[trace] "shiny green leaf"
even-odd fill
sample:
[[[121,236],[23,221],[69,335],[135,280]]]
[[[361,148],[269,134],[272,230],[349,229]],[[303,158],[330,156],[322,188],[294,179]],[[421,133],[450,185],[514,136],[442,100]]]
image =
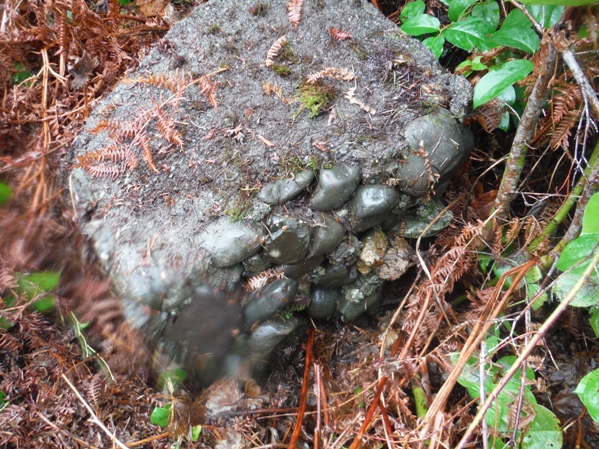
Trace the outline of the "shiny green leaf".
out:
[[[599,369],[597,369],[584,376],[577,387],[574,392],[578,395],[583,403],[586,407],[589,414],[595,422],[599,422]]]
[[[421,0],[415,0],[417,1],[410,2],[405,5],[400,14],[400,21],[404,22],[412,18],[423,14],[425,10],[425,3]]]
[[[425,39],[422,43],[430,49],[433,53],[437,59],[441,57],[443,51],[445,39],[441,35],[437,36],[433,36]]]
[[[434,33],[438,32],[440,27],[440,23],[437,18],[427,14],[423,14],[409,19],[403,23],[400,29],[404,32],[412,36],[418,36],[426,34]]]
[[[584,211],[583,220],[582,230],[582,234],[599,234],[599,193],[595,193],[588,202]]]
[[[473,105],[474,109],[494,98],[506,88],[523,79],[533,70],[534,65],[531,61],[519,59],[507,62],[497,69],[490,72],[483,76],[474,88]]]
[[[452,0],[449,4],[448,13],[448,17],[451,22],[457,22],[463,15],[468,8],[479,0]]]
[[[442,31],[442,36],[456,47],[469,51],[475,48],[483,49],[490,48],[490,44],[488,40],[487,34],[491,34],[495,29],[485,20],[480,18],[468,17],[467,19],[461,20],[451,25]]]

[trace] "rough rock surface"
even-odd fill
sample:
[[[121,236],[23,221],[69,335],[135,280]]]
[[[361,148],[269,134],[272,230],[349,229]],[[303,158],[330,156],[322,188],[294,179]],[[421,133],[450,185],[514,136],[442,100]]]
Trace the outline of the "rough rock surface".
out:
[[[383,281],[373,271],[362,277],[355,266],[362,245],[360,233],[381,224],[391,241],[401,237],[401,219],[407,209],[421,206],[435,187],[437,193],[470,151],[468,133],[459,125],[472,95],[468,81],[444,71],[429,50],[399,31],[366,0],[316,0],[303,3],[300,22],[294,27],[287,16],[287,1],[258,2],[246,0],[214,0],[197,7],[193,14],[175,25],[165,38],[148,54],[135,74],[98,105],[73,147],[73,161],[88,169],[74,169],[69,183],[82,230],[87,233],[124,303],[130,321],[149,332],[184,345],[167,327],[194,300],[197,285],[236,294],[252,275],[281,264],[302,264],[306,257],[319,257],[297,281],[301,294],[327,289],[328,304],[311,309],[319,318],[335,309],[329,298],[336,298],[344,320],[349,321],[377,303]],[[260,321],[269,315],[258,304],[279,311],[278,297],[267,291],[272,301],[255,299],[246,306],[249,294],[236,295],[252,319]],[[341,190],[317,181],[322,170],[348,181]],[[328,28],[337,27],[351,34],[352,38],[340,42],[332,38]],[[196,320],[220,320],[211,302],[210,311]],[[279,341],[280,325],[275,336],[260,336],[260,342]],[[316,212],[311,206],[315,200],[325,211]],[[349,167],[350,177],[341,174],[340,166]],[[188,317],[185,334],[193,339]],[[265,343],[260,343],[260,354],[266,354]]]

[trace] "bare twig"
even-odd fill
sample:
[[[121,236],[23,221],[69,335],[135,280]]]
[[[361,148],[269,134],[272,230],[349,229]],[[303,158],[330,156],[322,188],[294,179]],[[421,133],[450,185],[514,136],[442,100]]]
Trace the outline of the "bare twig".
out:
[[[599,119],[599,99],[593,87],[590,83],[580,67],[574,55],[573,51],[569,48],[565,48],[561,50],[561,54],[564,61],[568,66],[572,73],[576,81],[581,88],[583,96],[585,99],[591,106],[596,118]]]
[[[87,402],[83,398],[74,386],[67,377],[62,373],[61,376],[90,414],[92,418],[91,417],[91,421],[97,424],[114,443],[122,449],[128,449],[126,445],[117,439],[116,436],[111,433],[99,419]]]
[[[498,211],[498,218],[504,218],[508,215],[509,206],[514,193],[516,191],[525,161],[528,148],[528,143],[533,136],[534,130],[541,113],[543,105],[548,89],[549,82],[552,77],[557,58],[557,52],[551,43],[547,43],[548,47],[548,54],[543,68],[536,82],[525,109],[522,115],[520,123],[516,132],[496,199],[493,208]]]
[[[295,426],[288,448],[293,449],[296,447],[301,431],[303,424],[303,419],[305,412],[308,393],[308,386],[310,379],[310,372],[312,361],[312,350],[314,339],[314,329],[312,326],[308,331],[308,340],[306,344],[306,349],[305,364],[301,396],[300,398],[298,414]]]

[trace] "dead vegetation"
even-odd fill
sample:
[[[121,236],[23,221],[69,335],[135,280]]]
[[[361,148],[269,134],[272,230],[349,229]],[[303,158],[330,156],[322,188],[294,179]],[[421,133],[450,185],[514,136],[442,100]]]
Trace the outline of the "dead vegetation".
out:
[[[516,200],[505,204],[507,221],[494,220],[493,210],[503,170],[495,168],[506,153],[495,137],[479,137],[479,147],[447,196],[456,221],[432,243],[415,241],[420,266],[409,285],[391,285],[387,293],[394,304],[376,323],[365,321],[350,325],[316,325],[303,344],[284,348],[277,354],[278,366],[259,392],[252,384],[242,393],[224,382],[214,385],[212,392],[232,388],[224,402],[232,411],[209,422],[201,439],[189,447],[214,447],[217,440],[246,441],[252,447],[296,447],[302,441],[314,448],[369,447],[458,447],[468,431],[478,443],[494,429],[470,428],[477,418],[477,408],[456,379],[473,356],[482,364],[494,356],[482,353],[482,342],[499,317],[507,317],[514,332],[501,328],[502,353],[527,354],[538,375],[532,391],[555,409],[565,433],[566,447],[593,447],[598,435],[582,410],[564,405],[565,381],[551,383],[558,366],[571,368],[575,377],[590,365],[588,347],[597,342],[581,322],[587,320],[579,310],[570,311],[545,334],[536,333],[553,307],[549,305],[532,312],[532,303],[550,287],[548,277],[535,297],[528,296],[519,282],[556,241],[543,233],[555,217],[585,161],[595,124],[586,96],[570,70],[558,64],[552,77],[547,112],[533,128],[529,142],[537,152],[526,168],[528,175],[515,186]],[[97,12],[84,2],[39,1],[5,4],[0,46],[0,79],[4,92],[0,116],[1,176],[15,188],[14,200],[3,207],[0,225],[0,294],[14,294],[15,273],[48,269],[63,270],[58,296],[65,323],[31,312],[22,301],[2,310],[2,316],[13,324],[0,332],[0,391],[6,394],[0,406],[0,442],[10,447],[168,447],[172,436],[187,432],[208,399],[203,394],[195,401],[164,397],[148,386],[149,356],[140,348],[140,338],[123,323],[119,300],[110,296],[109,281],[98,272],[54,185],[53,170],[65,169],[61,158],[95,102],[136,63],[140,51],[169,27],[162,20],[127,14],[110,0],[108,12]],[[150,168],[155,171],[146,128],[154,124],[165,141],[181,149],[183,140],[173,120],[183,91],[196,84],[215,109],[217,85],[208,74],[195,81],[177,73],[154,78],[137,78],[130,81],[150,84],[173,93],[126,124],[104,121],[95,128],[111,136],[113,143],[100,151],[79,157],[79,166],[93,175],[113,177],[137,167],[139,151]],[[92,340],[112,369],[112,375],[98,365],[96,357],[85,358],[76,335],[67,330],[70,310],[83,322],[92,322]],[[152,409],[167,402],[176,402],[179,412],[166,434],[148,421]],[[509,266],[493,286],[479,263],[482,254]],[[475,118],[487,133],[496,128],[498,106],[491,104]],[[301,31],[301,1],[288,2],[290,26]],[[508,247],[523,249],[533,246],[535,257],[506,260]],[[329,68],[312,76],[349,80],[352,72]],[[583,61],[584,73],[594,84],[598,66],[596,57]],[[517,410],[511,418],[513,429],[523,429],[527,424]],[[244,409],[242,398],[262,401],[264,409]],[[530,90],[541,75],[537,70],[521,84]],[[272,46],[265,61],[274,60],[284,42]],[[588,51],[593,42],[573,41],[577,51]],[[344,31],[330,28],[335,40],[351,39]],[[547,52],[538,52],[537,69],[547,59]],[[531,347],[527,339],[534,335],[545,338]],[[575,225],[575,217],[560,224],[563,229]],[[274,85],[268,89],[284,100]],[[248,289],[263,281],[253,278]],[[566,354],[584,353],[576,360]],[[540,213],[532,208],[543,201]],[[368,105],[355,103],[368,112]]]

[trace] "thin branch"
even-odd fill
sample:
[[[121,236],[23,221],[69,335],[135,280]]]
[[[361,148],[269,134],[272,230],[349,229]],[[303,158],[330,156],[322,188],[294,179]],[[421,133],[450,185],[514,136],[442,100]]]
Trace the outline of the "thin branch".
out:
[[[308,386],[310,379],[310,371],[312,363],[312,351],[314,340],[314,329],[312,326],[308,331],[308,340],[306,346],[305,366],[303,380],[301,397],[300,398],[299,407],[296,424],[289,444],[287,449],[294,449],[297,445],[303,424],[303,419],[305,412],[307,402],[308,390]]]
[[[105,426],[99,419],[87,402],[83,398],[74,386],[64,374],[61,374],[61,376],[65,381],[74,393],[90,414],[92,418],[91,421],[96,423],[106,434],[112,441],[122,449],[128,449],[127,446],[117,439]]]
[[[502,180],[493,208],[498,211],[498,217],[505,219],[508,213],[511,200],[517,188],[525,161],[528,149],[528,143],[532,138],[538,120],[540,116],[546,95],[548,91],[548,86],[553,74],[553,69],[557,60],[557,50],[548,42],[548,54],[543,68],[536,82],[520,121],[510,152]]]
[[[596,118],[599,119],[599,99],[597,94],[580,67],[576,59],[572,50],[566,47],[565,49],[561,50],[562,57],[564,61],[568,66],[572,73],[576,81],[582,90],[582,93],[585,99],[591,106]]]

